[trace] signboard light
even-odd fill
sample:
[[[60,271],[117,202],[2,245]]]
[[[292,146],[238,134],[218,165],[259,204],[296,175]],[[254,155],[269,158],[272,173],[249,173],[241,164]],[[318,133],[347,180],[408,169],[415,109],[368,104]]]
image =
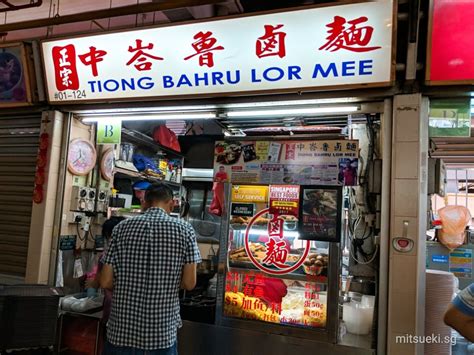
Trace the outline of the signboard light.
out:
[[[246,117],[265,116],[288,115],[308,115],[315,114],[338,113],[349,113],[358,111],[359,108],[356,106],[340,106],[336,107],[325,107],[303,108],[280,109],[272,110],[260,110],[238,111],[231,111],[227,113],[227,117]]]
[[[175,114],[166,114],[146,115],[120,116],[116,119],[123,121],[143,121],[166,120],[193,120],[208,119],[212,119],[216,118],[216,113],[207,112],[209,113],[193,113],[185,114],[181,113]],[[110,116],[104,116],[99,116],[87,117],[83,119],[84,123],[98,122],[102,120],[110,120]]]

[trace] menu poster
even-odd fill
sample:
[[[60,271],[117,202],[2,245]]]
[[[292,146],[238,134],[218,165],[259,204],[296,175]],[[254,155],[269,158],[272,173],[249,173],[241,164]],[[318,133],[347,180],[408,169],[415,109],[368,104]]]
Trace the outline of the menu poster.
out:
[[[267,161],[269,162],[278,163],[280,159],[280,157],[282,145],[281,143],[273,142],[271,142],[269,146],[268,158]]]
[[[269,190],[268,186],[238,185],[233,185],[231,192],[231,202],[252,203],[267,203]]]
[[[255,213],[255,204],[251,203],[231,203],[231,215],[233,216],[248,217],[253,217]]]
[[[236,184],[269,184],[316,185],[337,185],[353,186],[358,184],[358,163],[359,148],[358,141],[346,140],[309,141],[217,141],[215,147],[214,172],[214,178],[216,182],[230,182]]]
[[[268,155],[270,143],[269,141],[256,141],[255,143],[257,158],[257,160],[262,161],[264,161]]]
[[[300,199],[299,224],[300,239],[305,240],[321,241],[336,242],[340,242],[341,233],[342,187],[338,186],[301,186],[300,191]]]
[[[291,216],[298,217],[299,209],[299,203],[300,195],[300,190],[298,185],[271,185],[269,192],[269,210],[270,214],[280,216]]]
[[[327,323],[327,297],[318,283],[308,282],[303,284],[286,279],[270,277],[263,273],[257,272],[242,273],[229,271],[225,276],[225,294],[223,306],[224,316],[229,317],[254,320],[285,325],[312,328],[325,328]],[[293,283],[292,287],[287,286]]]

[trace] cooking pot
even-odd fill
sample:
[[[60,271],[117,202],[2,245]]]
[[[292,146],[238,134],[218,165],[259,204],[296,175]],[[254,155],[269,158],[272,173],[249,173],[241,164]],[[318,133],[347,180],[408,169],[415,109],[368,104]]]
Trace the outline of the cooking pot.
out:
[[[376,284],[375,281],[370,278],[362,277],[354,277],[351,282],[350,287],[350,291],[355,292],[366,295],[375,295],[376,288]]]
[[[217,270],[217,265],[213,263],[211,259],[202,259],[202,262],[197,265],[197,273],[202,274],[214,274]]]

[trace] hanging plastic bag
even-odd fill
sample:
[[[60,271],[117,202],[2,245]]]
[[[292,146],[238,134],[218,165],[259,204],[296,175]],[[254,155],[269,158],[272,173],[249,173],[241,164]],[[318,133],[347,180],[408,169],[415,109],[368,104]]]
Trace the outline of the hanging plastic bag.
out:
[[[210,205],[209,210],[210,213],[217,216],[221,216],[224,210],[224,201],[225,197],[224,188],[224,183],[222,182],[214,182],[213,187],[213,198]]]
[[[442,223],[442,228],[439,234],[439,242],[451,250],[452,250],[457,248],[464,244],[465,238],[465,229],[470,223],[471,219],[471,215],[468,209],[463,206],[447,206],[438,210],[439,217]]]
[[[181,152],[180,145],[177,137],[176,134],[164,125],[159,125],[161,126],[156,127],[153,132],[153,137],[155,141],[163,146],[174,150],[178,152]]]

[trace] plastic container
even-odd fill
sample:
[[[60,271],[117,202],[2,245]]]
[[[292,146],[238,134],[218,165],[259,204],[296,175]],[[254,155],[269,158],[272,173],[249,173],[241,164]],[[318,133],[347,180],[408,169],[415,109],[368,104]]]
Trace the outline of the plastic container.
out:
[[[352,301],[343,305],[343,321],[345,322],[347,330],[350,333],[358,335],[368,335],[372,328],[374,308],[372,307],[363,307],[361,302]]]
[[[361,303],[362,307],[367,308],[374,308],[375,304],[375,296],[367,295],[362,295]]]

